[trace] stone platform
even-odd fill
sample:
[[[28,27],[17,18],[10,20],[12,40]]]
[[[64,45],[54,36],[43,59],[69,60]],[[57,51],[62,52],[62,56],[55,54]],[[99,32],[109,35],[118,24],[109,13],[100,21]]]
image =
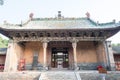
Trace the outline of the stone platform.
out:
[[[62,70],[64,71],[30,71],[14,72],[0,72],[0,80],[104,80],[100,77],[103,76],[97,72],[99,71],[68,71]],[[120,71],[108,71],[108,72],[105,77],[105,80],[120,80]]]
[[[34,71],[36,72],[32,71],[34,72],[29,71],[26,71],[22,72],[0,72],[0,80],[38,80],[41,73],[39,72],[38,72]]]
[[[105,80],[120,80],[120,71],[108,71],[107,74],[101,74],[97,72],[99,71],[80,71],[78,72],[81,78],[81,80],[104,80],[103,77],[104,76],[105,76]]]
[[[42,72],[39,80],[78,80],[74,71],[50,71],[48,72]]]

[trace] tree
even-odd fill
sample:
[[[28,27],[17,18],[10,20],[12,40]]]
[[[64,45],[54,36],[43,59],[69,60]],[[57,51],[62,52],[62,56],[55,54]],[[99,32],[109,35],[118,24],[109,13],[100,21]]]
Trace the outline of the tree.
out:
[[[1,37],[0,38],[0,48],[7,47],[8,45],[8,40],[4,39]]]
[[[118,43],[117,46],[120,46],[120,43]]]
[[[3,5],[4,3],[4,1],[2,0],[0,0],[0,5]]]
[[[118,44],[112,44],[112,46],[120,46],[120,43],[116,43]]]
[[[116,44],[112,44],[112,46],[116,46]]]

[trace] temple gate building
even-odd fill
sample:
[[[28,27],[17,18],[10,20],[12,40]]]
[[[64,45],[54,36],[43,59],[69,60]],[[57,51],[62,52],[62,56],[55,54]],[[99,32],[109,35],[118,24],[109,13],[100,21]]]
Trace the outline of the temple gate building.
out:
[[[29,16],[30,19],[24,23],[22,21],[21,24],[10,24],[5,21],[4,24],[0,25],[0,33],[1,33],[9,38],[10,38],[10,40],[7,51],[5,65],[4,71],[17,71],[19,66],[19,63],[22,59],[24,63],[23,66],[26,70],[49,70],[56,69],[81,70],[96,70],[99,65],[103,66],[104,67],[109,70],[115,70],[115,64],[112,51],[111,42],[110,41],[106,41],[106,39],[112,36],[117,33],[120,29],[120,23],[116,23],[114,19],[112,22],[107,23],[103,23],[95,22],[94,21],[90,19],[90,15],[91,14],[87,13],[87,17],[81,18],[66,18],[62,16],[60,10],[57,17],[53,18],[33,18],[32,12]]]

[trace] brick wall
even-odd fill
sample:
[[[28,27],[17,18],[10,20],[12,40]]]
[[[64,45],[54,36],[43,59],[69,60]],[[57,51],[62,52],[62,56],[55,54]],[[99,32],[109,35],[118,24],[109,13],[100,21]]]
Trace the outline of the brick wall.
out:
[[[93,43],[94,42],[86,41],[80,41],[82,42],[78,42],[77,49],[77,59],[78,63],[82,63],[80,62],[84,63],[95,62],[99,61],[97,59],[96,49]]]

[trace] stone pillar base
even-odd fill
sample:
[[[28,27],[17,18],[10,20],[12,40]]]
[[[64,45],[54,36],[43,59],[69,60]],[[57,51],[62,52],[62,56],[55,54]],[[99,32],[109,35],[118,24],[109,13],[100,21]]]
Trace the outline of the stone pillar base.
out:
[[[74,70],[77,71],[79,70],[79,67],[75,67]]]
[[[78,68],[77,63],[74,63],[74,69],[75,71],[79,70],[79,66]]]
[[[43,70],[47,71],[48,69],[49,71],[48,67],[44,66],[46,67],[43,67]]]
[[[110,67],[111,72],[112,71],[115,71],[115,67]]]

